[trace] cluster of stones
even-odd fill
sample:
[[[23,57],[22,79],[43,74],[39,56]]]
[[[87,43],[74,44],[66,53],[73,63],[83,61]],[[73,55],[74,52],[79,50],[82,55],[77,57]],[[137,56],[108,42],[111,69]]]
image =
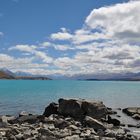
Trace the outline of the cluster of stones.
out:
[[[18,117],[8,116],[1,116],[0,119],[0,139],[3,140],[60,140],[58,139],[65,140],[139,140],[140,138],[131,133],[128,129],[125,129],[121,127],[121,125],[120,121],[111,117],[110,114],[114,113],[111,109],[107,108],[102,102],[92,101],[81,100],[71,99],[59,99],[58,104],[54,103],[52,103],[48,106],[46,108],[43,114],[44,115],[37,115],[29,114],[25,112],[21,112]]]

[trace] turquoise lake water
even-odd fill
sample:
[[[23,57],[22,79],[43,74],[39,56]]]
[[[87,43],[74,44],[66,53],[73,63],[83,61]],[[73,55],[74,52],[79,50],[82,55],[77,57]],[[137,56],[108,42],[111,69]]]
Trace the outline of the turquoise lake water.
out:
[[[138,106],[140,106],[140,82],[136,82],[114,81],[77,81],[53,80],[47,81],[35,80],[0,80],[0,114],[8,114],[10,115],[17,114],[21,111],[25,110],[34,113],[41,113],[45,110],[44,109],[49,103],[53,101],[56,101],[60,98],[81,98],[97,100],[101,100],[103,101],[105,105],[115,108],[119,107]]]

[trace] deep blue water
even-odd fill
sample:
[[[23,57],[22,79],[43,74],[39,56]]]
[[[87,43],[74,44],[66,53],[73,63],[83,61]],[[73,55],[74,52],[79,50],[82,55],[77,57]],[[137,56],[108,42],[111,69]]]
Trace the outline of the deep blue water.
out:
[[[34,113],[42,113],[44,110],[45,106],[47,106],[50,102],[55,101],[56,101],[56,103],[59,98],[81,98],[97,100],[102,100],[104,103],[106,105],[114,108],[121,107],[136,106],[140,106],[140,82],[135,82],[113,81],[75,81],[53,80],[49,81],[33,80],[0,80],[0,114],[16,114],[23,110],[28,111]]]

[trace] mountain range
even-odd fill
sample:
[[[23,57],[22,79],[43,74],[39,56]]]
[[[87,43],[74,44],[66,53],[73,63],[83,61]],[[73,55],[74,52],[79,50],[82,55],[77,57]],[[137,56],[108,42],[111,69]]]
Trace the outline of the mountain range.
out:
[[[140,81],[140,72],[136,73],[111,73],[105,74],[101,73],[97,74],[79,74],[71,76],[63,75],[35,75],[28,73],[19,71],[15,72],[15,73],[5,68],[1,69],[0,70],[0,79],[22,79],[27,80],[25,79],[36,80],[45,80],[58,79],[62,79],[79,80],[86,80],[90,81],[101,80],[111,80],[118,81],[116,80],[123,81]]]

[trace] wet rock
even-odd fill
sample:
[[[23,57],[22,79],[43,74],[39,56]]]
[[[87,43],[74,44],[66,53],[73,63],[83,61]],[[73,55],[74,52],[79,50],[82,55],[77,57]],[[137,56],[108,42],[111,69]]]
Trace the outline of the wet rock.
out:
[[[120,121],[114,118],[111,118],[111,116],[108,116],[108,120],[106,121],[110,124],[113,124],[115,126],[119,126],[120,125]]]
[[[86,116],[84,120],[84,124],[87,126],[91,127],[96,130],[100,129],[105,130],[106,129],[104,125],[100,122],[98,120],[91,118],[93,117],[87,116]]]
[[[130,108],[126,108],[122,110],[123,112],[130,116],[134,116],[132,115],[136,114],[140,115],[140,107],[128,107]]]
[[[128,124],[128,127],[137,127],[137,126],[132,124]]]
[[[23,111],[19,113],[19,117],[33,115],[25,111]]]
[[[47,117],[48,117],[52,114],[58,114],[58,104],[54,103],[50,103],[50,105],[46,107],[44,112],[43,115]]]
[[[140,120],[140,115],[139,114],[135,114],[131,117],[137,120]]]

